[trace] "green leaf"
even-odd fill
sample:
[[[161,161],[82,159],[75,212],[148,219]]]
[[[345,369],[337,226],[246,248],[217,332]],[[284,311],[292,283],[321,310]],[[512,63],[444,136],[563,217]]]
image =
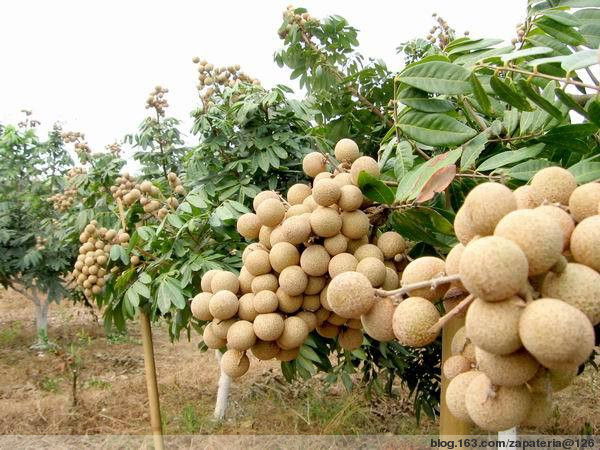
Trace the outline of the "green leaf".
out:
[[[392,190],[379,179],[364,171],[361,171],[358,177],[358,186],[366,197],[378,203],[391,205],[394,201],[394,194]]]
[[[495,48],[463,54],[459,56],[453,61],[454,63],[469,67],[481,61],[491,60],[498,57],[503,54],[509,53],[513,50],[513,46],[508,47]]]
[[[536,157],[544,148],[546,144],[540,143],[529,147],[525,147],[514,150],[505,151],[491,157],[482,163],[476,170],[481,172],[493,170],[512,164],[528,159]]]
[[[572,28],[547,17],[543,17],[535,21],[537,26],[549,35],[566,44],[576,46],[584,43],[585,39],[581,34]]]
[[[132,285],[125,293],[125,299],[134,307],[138,307],[139,305],[139,298],[138,293],[134,290]]]
[[[136,281],[132,286],[132,288],[136,293],[145,298],[150,298],[151,293],[149,288],[146,285],[139,281]]]
[[[184,224],[184,223],[181,219],[177,214],[172,213],[167,215],[167,221],[174,227],[178,229],[182,228]]]
[[[581,106],[568,94],[560,88],[555,88],[555,94],[559,101],[571,109],[577,112],[581,115],[589,120],[588,112]]]
[[[424,144],[436,147],[442,147],[460,145],[474,136],[477,132],[459,121],[447,115],[433,113],[429,114],[416,111],[409,111],[398,118],[397,125],[407,136],[415,140]]]
[[[501,58],[502,62],[506,62],[520,58],[536,55],[543,54],[552,53],[553,49],[549,47],[540,46],[542,47],[530,47],[525,49],[519,50],[506,54],[502,55]]]
[[[462,150],[463,148],[460,165],[461,169],[467,169],[474,166],[479,156],[484,149],[487,143],[488,139],[487,133],[482,132],[464,144],[463,143]]]
[[[564,57],[561,66],[564,70],[568,72],[591,66],[591,65],[598,64],[598,54],[597,50],[583,50]]]
[[[559,136],[564,139],[570,139],[585,138],[593,134],[598,130],[598,126],[591,123],[582,123],[580,124],[573,124],[565,125],[558,127],[554,128],[544,135],[541,139]]]
[[[508,170],[508,175],[513,178],[524,181],[528,181],[539,171],[544,168],[549,167],[555,165],[555,164],[549,161],[542,159],[536,159],[534,160],[529,160],[515,166]]]
[[[600,98],[596,98],[587,104],[587,111],[589,118],[589,120],[598,126],[600,126]]]
[[[172,304],[179,309],[184,309],[186,305],[179,283],[174,278],[166,276],[160,284],[157,291],[157,300],[159,309],[164,315],[168,312]]]
[[[600,162],[585,160],[579,162],[572,166],[567,169],[572,173],[576,180],[580,184],[587,183],[596,181],[600,179]]]
[[[441,113],[450,111],[454,109],[454,104],[447,100],[432,98],[405,98],[407,97],[399,99],[399,101],[407,106],[419,111],[435,113],[436,112]]]
[[[491,103],[489,98],[478,78],[476,74],[472,73],[470,76],[470,81],[475,98],[482,109],[487,115],[491,115],[492,113]]]
[[[471,92],[471,87],[469,81],[470,72],[466,69],[462,67],[448,62],[440,61],[433,61],[409,67],[402,72],[398,77],[399,81],[427,92],[455,95],[460,94],[466,94]]]
[[[401,180],[410,170],[413,167],[416,156],[413,154],[413,150],[411,144],[407,141],[402,141],[398,143],[396,148],[396,152],[394,168],[394,174],[397,180]]]
[[[302,345],[300,348],[299,354],[303,356],[305,358],[318,364],[321,364],[321,361],[319,357],[316,353],[311,347],[306,345]]]
[[[577,27],[581,25],[581,22],[577,18],[570,14],[560,10],[547,10],[543,12],[544,16],[554,20],[555,21],[564,25],[569,26]]]
[[[503,42],[503,40],[490,38],[491,39],[486,39],[472,40],[468,42],[461,43],[453,46],[450,44],[446,47],[447,55],[453,55],[459,53],[478,50],[486,49],[495,45]]]
[[[582,25],[595,24],[600,23],[600,9],[581,9],[574,12],[573,15]]]
[[[580,33],[582,34],[586,41],[585,46],[591,48],[598,48],[600,45],[600,23],[593,23],[595,24],[590,23],[583,26],[579,29]]]
[[[505,110],[503,114],[503,125],[507,132],[507,136],[511,136],[516,129],[519,123],[520,118],[520,114],[518,110],[514,109],[510,110]]]
[[[600,0],[561,0],[560,2],[560,6],[566,6],[574,8],[584,8],[589,7],[600,8]]]
[[[513,89],[505,82],[496,76],[495,75],[490,78],[490,84],[492,88],[498,97],[510,105],[520,110],[527,111],[532,111],[533,109],[524,97],[517,92]]]
[[[537,88],[529,84],[526,80],[522,78],[518,80],[518,84],[521,90],[525,95],[528,98],[541,108],[558,120],[562,120],[563,114],[554,105],[544,98],[537,92]]]

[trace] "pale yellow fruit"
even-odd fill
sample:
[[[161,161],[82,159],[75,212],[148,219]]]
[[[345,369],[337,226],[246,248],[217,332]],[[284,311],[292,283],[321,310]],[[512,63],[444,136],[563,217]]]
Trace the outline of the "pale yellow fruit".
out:
[[[325,286],[326,280],[325,276],[317,277],[309,276],[307,286],[304,292],[305,295],[310,296],[319,294]]]
[[[564,370],[550,370],[540,366],[535,376],[527,382],[527,384],[533,393],[543,393],[558,392],[568,387],[572,382],[578,373],[578,365]]]
[[[300,264],[300,255],[298,249],[290,243],[286,242],[281,242],[274,245],[269,252],[269,258],[270,264],[275,271],[279,273],[287,267]]]
[[[289,314],[296,312],[300,309],[303,303],[303,295],[290,295],[283,290],[284,289],[279,288],[276,293],[278,300],[278,307],[280,311]]]
[[[329,263],[328,268],[328,273],[332,279],[342,273],[351,271],[355,271],[358,264],[358,260],[352,255],[348,253],[341,253],[332,257]]]
[[[369,243],[369,239],[367,235],[366,234],[357,239],[348,239],[347,247],[346,252],[349,253],[353,254],[358,248],[364,245]]]
[[[468,386],[476,377],[480,375],[480,372],[471,370],[457,375],[453,378],[451,380],[447,387],[446,394],[446,403],[451,414],[456,418],[462,421],[470,424],[473,423],[467,411],[465,399]]]
[[[363,341],[363,334],[361,330],[347,328],[341,332],[338,339],[338,343],[342,349],[350,351],[358,349],[362,345]]]
[[[399,285],[399,279],[398,274],[395,269],[393,269],[384,265],[385,269],[385,278],[381,288],[388,291],[397,289]]]
[[[381,342],[386,342],[395,338],[392,322],[395,309],[393,302],[389,297],[386,297],[375,300],[372,306],[368,312],[362,315],[360,319],[362,323],[365,332],[374,339]]]
[[[567,170],[560,167],[549,167],[541,170],[535,174],[531,180],[532,193],[537,205],[541,205],[545,201],[552,203],[559,203],[564,205],[568,205],[570,195],[577,188],[577,183],[573,175]]]
[[[575,224],[571,215],[561,208],[556,206],[550,205],[544,205],[536,208],[535,210],[555,219],[558,223],[561,229],[563,236],[563,250],[565,250],[569,247],[570,239],[572,233],[575,227]]]
[[[496,236],[488,236],[475,240],[467,245],[461,257],[459,267],[461,281],[468,291],[477,297],[487,301],[500,301],[512,296],[526,286],[528,274],[528,263],[525,255],[518,245],[510,240]]]
[[[445,266],[445,274],[448,276],[455,275],[459,274],[459,269],[460,259],[464,251],[465,247],[462,243],[458,243],[452,248],[446,257]],[[460,281],[452,282],[452,285],[464,290],[464,287]]]
[[[274,292],[266,290],[267,291],[261,291],[253,295],[253,302],[252,304],[255,311],[259,314],[264,314],[274,312],[276,311],[279,305],[279,301],[277,296]]]
[[[519,320],[526,304],[521,298],[514,296],[499,302],[487,302],[478,298],[468,307],[465,324],[467,336],[477,346],[488,352],[500,355],[506,355],[517,351],[522,345],[519,335]]]
[[[561,256],[563,247],[563,235],[558,221],[535,209],[531,210],[525,209],[510,212],[499,221],[494,232],[494,236],[502,237],[510,240],[519,246],[527,258],[529,276],[534,276],[548,271],[558,260]]]
[[[245,263],[248,255],[255,250],[265,250],[265,248],[259,243],[251,243],[245,248],[242,254],[242,262]]]
[[[360,210],[349,212],[342,212],[341,217],[341,231],[348,239],[360,239],[367,235],[369,231],[370,223],[368,216]]]
[[[329,283],[328,283],[321,292],[319,296],[322,308],[330,312],[332,311],[332,308],[327,299],[327,294]],[[324,320],[326,320],[326,316]]]
[[[315,315],[317,319],[317,325],[320,325],[324,323],[327,319],[331,313],[331,312],[325,309],[325,308],[321,308],[315,312]]]
[[[331,324],[336,326],[340,326],[345,324],[347,319],[338,315],[335,313],[331,313],[327,319],[327,322],[331,323]]]
[[[451,380],[460,374],[467,372],[471,370],[471,363],[468,359],[461,355],[455,355],[448,358],[443,364],[442,370],[443,374],[447,379]]]
[[[350,171],[352,178],[353,184],[358,185],[358,180],[359,174],[363,171],[375,177],[379,177],[380,171],[377,161],[372,158],[368,156],[363,156],[356,159],[352,164]]]
[[[239,281],[236,275],[230,272],[224,271],[219,271],[213,275],[211,279],[211,291],[215,293],[222,290],[226,290],[236,294],[239,289]]]
[[[491,182],[486,182],[479,185],[472,189],[466,197],[463,206],[469,219],[473,231],[478,235],[485,236],[493,234],[497,224],[506,214],[517,209],[516,199],[512,191],[507,187],[499,183]]]
[[[284,350],[290,350],[301,346],[304,341],[308,336],[309,330],[305,321],[298,317],[293,316],[285,319],[284,322],[284,328],[281,336],[277,339],[277,343],[280,348]]]
[[[240,286],[240,292],[243,294],[251,293],[252,291],[251,284],[254,278],[247,270],[243,265],[240,271],[240,276],[239,274],[238,279]]]
[[[264,246],[265,249],[269,249],[271,248],[270,237],[273,230],[273,228],[265,226],[261,226],[259,233],[258,240],[259,238],[259,243]]]
[[[250,274],[256,277],[257,276],[265,274],[270,273],[272,269],[270,262],[270,256],[268,251],[262,250],[257,249],[249,253],[244,264],[244,265]]]
[[[292,185],[288,190],[287,195],[287,200],[290,205],[301,205],[304,200],[310,195],[312,194],[312,190],[310,186],[300,183]]]
[[[471,381],[466,389],[465,401],[467,412],[474,423],[484,430],[496,432],[508,429],[520,425],[526,418],[531,405],[531,395],[525,386],[511,387],[505,386],[495,387],[486,374],[480,374]]]
[[[356,272],[361,273],[366,276],[369,280],[372,286],[377,288],[382,286],[385,280],[386,276],[386,268],[382,260],[375,257],[366,257],[359,261],[356,268]]]
[[[525,349],[521,349],[513,353],[506,355],[497,355],[487,352],[480,348],[476,347],[475,352],[477,365],[478,369],[487,375],[494,385],[505,386],[517,386],[522,385],[535,376],[540,364]]]
[[[312,230],[317,236],[326,238],[336,236],[342,227],[342,218],[334,209],[326,207],[320,206],[310,214],[310,223]]]
[[[531,404],[526,419],[521,424],[522,427],[540,427],[546,425],[552,413],[552,395],[549,393],[531,393]]]
[[[319,206],[316,202],[311,194],[307,197],[305,199],[302,204],[307,207],[309,208],[310,212],[311,212],[317,209]]]
[[[276,357],[280,350],[279,346],[273,341],[258,341],[251,349],[252,354],[259,360],[268,360],[272,359]]]
[[[283,225],[281,224],[272,229],[269,236],[269,240],[270,248],[272,248],[275,244],[286,241],[286,239],[284,233]]]
[[[428,345],[436,339],[439,333],[428,331],[432,326],[436,324],[440,317],[439,313],[435,306],[427,299],[420,297],[408,297],[397,306],[393,316],[393,329],[396,337],[401,345],[413,347],[422,347]]]
[[[308,328],[309,333],[316,329],[317,323],[317,319],[316,315],[312,312],[308,311],[301,311],[297,313],[295,317],[299,318],[304,321]]]
[[[226,290],[221,290],[213,294],[209,301],[209,310],[211,315],[215,318],[221,320],[226,320],[232,318],[237,313],[239,306],[239,302],[237,296],[231,292]]]
[[[323,179],[314,183],[312,194],[313,198],[318,205],[326,207],[330,206],[336,203],[340,197],[341,191],[339,186],[331,179]]]
[[[250,349],[256,342],[256,335],[254,334],[252,321],[240,320],[231,325],[227,333],[227,346],[228,348],[242,351]]]
[[[308,240],[311,234],[312,229],[311,226],[311,222],[312,214],[294,216],[286,219],[282,226],[282,232],[285,241],[295,245],[298,245]]]
[[[445,262],[441,258],[426,256],[415,259],[410,262],[405,268],[401,276],[400,285],[405,286],[439,277],[444,276],[445,272]],[[442,284],[432,289],[429,287],[411,290],[408,294],[411,296],[422,297],[432,301],[440,299],[448,289],[449,284]]]
[[[269,313],[267,314],[261,314],[257,315],[253,323],[253,329],[256,336],[263,341],[274,341],[278,339],[283,332],[284,326],[284,319],[279,313]]]
[[[347,248],[348,243],[348,239],[342,234],[340,233],[334,236],[324,239],[323,245],[329,254],[329,255],[334,256],[341,253],[345,252]]]
[[[209,302],[213,294],[205,292],[203,292],[196,295],[193,299],[191,303],[191,310],[192,314],[196,319],[205,321],[212,320],[213,317],[209,309]]]
[[[261,202],[256,210],[256,214],[262,224],[266,226],[273,227],[281,223],[285,215],[286,209],[280,199],[268,198]]]
[[[542,296],[550,298],[557,298],[573,306],[582,311],[586,315],[593,325],[600,323],[600,274],[594,270],[584,265],[575,263],[568,263],[561,273],[549,272],[544,279],[541,290]]]
[[[324,247],[320,245],[311,245],[304,250],[300,258],[300,265],[302,269],[307,275],[314,276],[321,276],[327,273],[330,260],[330,255]]]
[[[254,294],[250,293],[247,293],[239,298],[238,317],[242,320],[253,322],[257,314],[258,314],[253,305],[254,298]]]
[[[311,152],[304,157],[302,164],[303,170],[306,175],[312,178],[316,177],[320,173],[326,171],[327,163],[327,158],[322,154],[318,152]]]
[[[577,223],[588,217],[598,214],[598,207],[600,203],[600,183],[594,182],[592,183],[587,183],[576,188],[571,195],[568,203],[570,212]]]
[[[347,319],[354,318],[358,318],[369,311],[374,301],[374,291],[368,278],[360,273],[354,272],[345,272],[334,277],[328,286],[327,291],[327,300],[333,311],[337,314]]]
[[[234,349],[229,349],[222,355],[220,365],[221,369],[225,374],[234,379],[238,378],[245,374],[248,371],[250,363],[248,358],[245,353],[239,351]]]
[[[536,208],[537,204],[534,197],[532,188],[528,185],[517,187],[513,192],[517,202],[517,209],[529,209]]]
[[[279,361],[288,362],[293,360],[297,358],[299,354],[300,349],[299,348],[296,348],[292,349],[281,349],[275,358]]]
[[[257,293],[264,290],[268,290],[276,292],[279,287],[278,278],[273,274],[265,274],[253,278],[251,285],[252,293]]]
[[[262,224],[259,218],[256,214],[252,213],[247,213],[242,215],[238,218],[236,227],[239,234],[245,238],[251,240],[257,238]]]
[[[290,217],[297,216],[305,213],[309,213],[313,211],[312,210],[308,205],[302,204],[298,204],[290,206],[286,212],[285,217],[286,219]]]
[[[279,199],[279,195],[276,192],[272,191],[262,191],[255,196],[253,200],[253,208],[256,212],[257,210],[259,205],[265,200],[270,198],[275,199]]]
[[[475,364],[475,346],[467,336],[466,331],[466,327],[464,326],[457,330],[452,340],[451,345],[451,355],[461,355],[468,359],[472,364]]]
[[[226,344],[226,340],[216,336],[212,327],[213,323],[210,323],[205,326],[203,333],[203,341],[206,346],[211,349],[218,349],[224,347]]]
[[[351,139],[347,138],[343,138],[337,142],[334,149],[334,153],[337,160],[344,163],[351,163],[358,159],[360,155],[359,149],[357,143]]]
[[[377,245],[381,251],[385,259],[392,259],[397,255],[405,252],[407,247],[406,242],[402,236],[398,233],[393,231],[388,231],[380,235],[377,239]]]
[[[363,195],[360,189],[356,185],[349,184],[341,187],[339,199],[337,201],[338,205],[343,211],[347,211],[349,212],[357,210],[362,205],[363,201]],[[337,184],[334,179],[333,183]]]
[[[317,311],[321,306],[319,295],[307,295],[303,296],[302,309],[306,311],[313,312]]]
[[[333,180],[337,183],[340,188],[347,185],[351,185],[352,183],[352,176],[347,172],[341,172],[334,176]]]
[[[289,266],[282,270],[279,276],[279,287],[289,295],[294,296],[302,294],[306,288],[308,283],[308,278],[306,274],[300,266]]]
[[[455,234],[457,238],[463,245],[467,245],[477,234],[472,224],[467,211],[464,206],[457,211],[453,225]]]
[[[578,309],[560,300],[548,298],[543,298],[530,303],[522,313],[519,324],[519,332],[523,345],[541,364],[550,369],[561,370],[582,364],[587,360],[594,347],[595,336],[593,326],[585,314]]]
[[[226,320],[215,319],[211,323],[211,329],[215,336],[226,341],[228,329],[238,320],[234,318]]]
[[[369,257],[375,257],[381,261],[385,260],[383,254],[379,247],[373,244],[364,244],[355,250],[354,255],[359,262],[363,259]]]
[[[576,226],[571,236],[570,250],[575,261],[588,266],[600,273],[600,215],[586,217]]]

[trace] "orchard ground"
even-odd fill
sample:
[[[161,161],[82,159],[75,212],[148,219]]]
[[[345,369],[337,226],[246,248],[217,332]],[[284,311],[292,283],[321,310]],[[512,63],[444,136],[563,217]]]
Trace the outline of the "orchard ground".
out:
[[[0,291],[0,434],[147,434],[149,423],[141,341],[135,322],[131,323],[127,334],[107,336],[98,320],[100,314],[82,306],[74,306],[68,302],[49,307],[49,335],[57,345],[57,351],[41,354],[29,349],[35,333],[33,304],[12,291]],[[216,423],[212,418],[219,372],[213,352],[202,353],[197,350],[198,337],[171,344],[164,326],[154,326],[155,349],[161,405],[165,434],[366,434],[381,433],[404,434],[436,434],[439,425],[424,416],[417,426],[408,393],[398,384],[394,398],[366,398],[364,389],[359,386],[348,394],[341,384],[326,385],[321,376],[307,382],[285,383],[276,362],[252,362],[249,373],[233,384],[227,418],[223,423]],[[600,407],[597,401],[600,390],[600,373],[589,366],[572,386],[556,394],[553,416],[546,426],[536,432],[550,434],[600,434]],[[77,367],[77,405],[73,406],[72,367]]]

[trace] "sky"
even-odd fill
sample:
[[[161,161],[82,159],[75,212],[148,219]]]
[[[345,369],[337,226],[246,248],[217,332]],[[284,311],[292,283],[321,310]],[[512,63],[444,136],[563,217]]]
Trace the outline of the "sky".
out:
[[[240,64],[243,71],[260,80],[266,88],[282,82],[297,90],[297,85],[289,79],[290,70],[276,66],[272,55],[282,46],[277,33],[287,1],[270,0],[254,1],[229,0],[221,1],[90,0],[86,1],[48,0],[3,0],[2,5],[3,20],[0,29],[0,40],[3,44],[0,74],[0,123],[15,123],[21,118],[20,109],[31,109],[45,130],[58,120],[65,130],[83,131],[93,150],[97,151],[135,131],[147,112],[144,107],[149,92],[158,84],[169,88],[169,114],[184,121],[183,131],[187,133],[191,124],[189,113],[198,103],[195,86],[197,73],[191,59],[196,55],[218,66]],[[319,18],[333,14],[341,15],[359,30],[360,51],[363,55],[384,60],[391,69],[400,69],[402,62],[395,49],[401,42],[426,35],[433,24],[432,13],[437,11],[459,34],[468,29],[472,37],[498,37],[508,41],[514,36],[516,24],[524,18],[526,0],[505,0],[500,3],[477,0],[436,1],[432,0],[406,1],[307,0],[294,5],[306,7],[311,15]]]

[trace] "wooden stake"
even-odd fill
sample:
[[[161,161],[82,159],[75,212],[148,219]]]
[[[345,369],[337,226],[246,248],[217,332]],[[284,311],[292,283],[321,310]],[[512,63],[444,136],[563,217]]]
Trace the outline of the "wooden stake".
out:
[[[160,450],[164,450],[164,443],[162,433],[162,426],[158,391],[153,346],[153,342],[149,317],[140,307],[139,312],[144,354],[145,371],[150,411],[152,433],[154,437],[154,441],[155,449]]]
[[[439,436],[450,440],[452,436],[464,436],[470,434],[470,425],[455,418],[449,411],[446,403],[445,396],[449,380],[444,376],[442,370],[441,379],[440,419]],[[447,359],[451,356],[451,346],[452,340],[455,334],[464,324],[464,316],[453,316],[445,325],[442,332],[442,366]]]

